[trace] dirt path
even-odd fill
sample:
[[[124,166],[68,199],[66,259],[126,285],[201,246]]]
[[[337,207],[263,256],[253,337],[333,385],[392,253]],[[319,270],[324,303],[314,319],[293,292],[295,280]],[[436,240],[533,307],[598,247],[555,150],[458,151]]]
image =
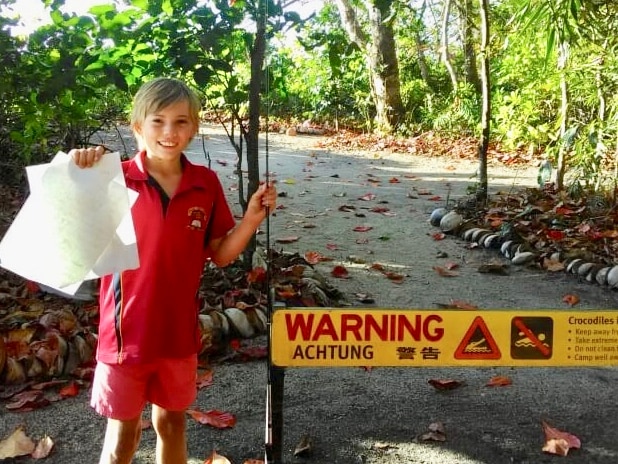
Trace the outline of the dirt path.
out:
[[[284,403],[284,463],[396,464],[538,464],[555,462],[556,457],[542,453],[541,418],[582,438],[582,449],[570,452],[569,464],[603,464],[618,462],[618,445],[615,439],[618,411],[615,395],[618,372],[613,368],[491,368],[395,369],[328,368],[287,370]],[[511,266],[507,276],[477,273],[478,264],[503,260],[496,252],[468,248],[464,241],[451,237],[439,242],[430,237],[435,230],[428,222],[429,213],[446,200],[463,196],[477,166],[469,161],[378,153],[338,153],[316,147],[317,138],[309,136],[290,137],[271,134],[269,168],[278,181],[281,207],[271,221],[272,246],[283,251],[302,254],[313,250],[334,259],[317,266],[327,276],[335,263],[346,266],[351,278],[333,280],[354,307],[433,309],[454,299],[465,300],[483,309],[567,309],[562,297],[575,293],[581,298],[577,310],[618,308],[617,294],[583,282],[563,273],[549,273]],[[214,448],[235,464],[262,457],[266,371],[264,362],[217,365],[213,386],[200,391],[196,407],[232,412],[239,419],[234,429],[218,430],[188,421],[190,463],[201,464]],[[96,461],[105,424],[88,408],[86,393],[41,410],[18,415],[0,411],[0,436],[22,423],[34,438],[48,433],[57,442],[57,450],[46,462],[72,464]],[[222,133],[210,127],[205,145],[238,213],[233,166],[235,156]],[[491,165],[490,188],[501,191],[536,182],[535,167],[514,170]],[[136,463],[154,463],[154,431],[145,429]],[[446,429],[446,442],[426,442],[418,439],[432,422],[442,422]],[[441,393],[427,384],[428,378],[461,380],[466,385],[456,390]],[[303,435],[311,436],[313,453],[305,458],[293,457],[293,450]],[[450,261],[458,263],[458,277],[444,279],[431,269]],[[484,385],[494,374],[512,377],[513,386],[489,389]],[[370,268],[376,262],[405,277],[399,284]],[[195,160],[205,160],[201,141],[198,137],[188,154]],[[375,303],[366,306],[358,301],[358,293],[372,297]],[[371,212],[376,206],[389,211]]]

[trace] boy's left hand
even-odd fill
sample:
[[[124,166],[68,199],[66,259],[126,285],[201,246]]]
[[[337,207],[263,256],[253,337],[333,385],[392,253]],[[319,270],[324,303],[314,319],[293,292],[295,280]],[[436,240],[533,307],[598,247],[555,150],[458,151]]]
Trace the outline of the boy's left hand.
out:
[[[263,214],[265,217],[267,213],[270,214],[276,208],[277,194],[276,188],[272,182],[267,183],[262,183],[257,190],[252,196],[248,205],[247,212],[253,214]]]

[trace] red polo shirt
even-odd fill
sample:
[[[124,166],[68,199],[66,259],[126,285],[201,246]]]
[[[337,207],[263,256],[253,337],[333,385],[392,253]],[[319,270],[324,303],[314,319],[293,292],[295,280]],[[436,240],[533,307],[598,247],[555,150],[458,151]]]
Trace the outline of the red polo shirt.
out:
[[[105,363],[134,363],[149,362],[158,358],[186,357],[199,350],[199,337],[197,293],[206,258],[205,247],[209,240],[223,237],[234,227],[235,221],[225,198],[223,189],[215,172],[205,167],[192,164],[183,156],[181,160],[183,167],[182,179],[173,197],[168,198],[144,168],[144,151],[132,159],[122,164],[127,187],[137,191],[139,196],[132,208],[132,215],[135,227],[140,265],[137,269],[103,277],[101,281],[100,300],[100,320],[97,359]]]

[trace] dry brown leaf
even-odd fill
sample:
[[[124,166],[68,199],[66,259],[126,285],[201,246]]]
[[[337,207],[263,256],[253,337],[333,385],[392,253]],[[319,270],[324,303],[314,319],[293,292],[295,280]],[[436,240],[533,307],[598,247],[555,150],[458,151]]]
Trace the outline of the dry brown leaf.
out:
[[[486,385],[487,386],[491,387],[502,386],[508,386],[512,385],[512,379],[506,376],[495,376],[490,379]]]
[[[205,460],[203,464],[231,464],[231,462],[224,456],[220,455],[215,451],[213,451],[211,455]]]
[[[47,458],[53,449],[55,444],[51,438],[46,435],[38,442],[31,456],[35,459],[42,459]]]
[[[542,267],[546,270],[550,272],[560,272],[564,270],[565,269],[565,265],[561,262],[557,260],[553,260],[548,258],[545,258],[542,263]]]
[[[10,436],[0,442],[0,460],[22,456],[31,454],[35,449],[35,443],[26,435],[23,427],[19,425]]]
[[[578,437],[567,432],[565,432],[550,426],[547,422],[541,421],[545,439],[545,443],[542,449],[544,452],[566,456],[570,448],[578,449],[581,448],[581,441]]]
[[[312,442],[311,438],[307,435],[303,435],[298,443],[295,448],[294,452],[294,456],[306,456],[312,452]]]
[[[443,267],[439,266],[433,266],[432,269],[442,277],[454,277],[459,275],[458,273],[451,271],[450,271]]]

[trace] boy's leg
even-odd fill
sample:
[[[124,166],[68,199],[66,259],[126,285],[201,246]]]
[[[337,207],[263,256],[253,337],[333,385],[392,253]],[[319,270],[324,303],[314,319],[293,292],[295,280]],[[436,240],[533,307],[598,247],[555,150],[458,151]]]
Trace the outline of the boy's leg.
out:
[[[161,359],[157,361],[157,372],[148,384],[147,398],[152,404],[152,418],[153,426],[157,434],[157,464],[187,464],[187,443],[185,435],[186,425],[186,410],[195,400],[197,392],[196,382],[197,372],[197,354],[185,358],[175,359]]]
[[[137,449],[141,436],[141,416],[131,420],[122,420],[108,419],[103,447],[99,464],[130,464],[133,456]]]
[[[172,411],[166,410],[153,404],[152,409],[152,420],[153,426],[157,434],[156,455],[156,460],[157,464],[187,464],[187,446],[185,433],[186,425],[185,411]]]
[[[107,418],[107,426],[100,460],[100,464],[129,464],[138,446],[141,435],[141,415],[146,402],[146,392],[148,381],[154,368],[147,365],[110,365],[99,362],[96,367],[92,388],[91,406],[100,414]]]

